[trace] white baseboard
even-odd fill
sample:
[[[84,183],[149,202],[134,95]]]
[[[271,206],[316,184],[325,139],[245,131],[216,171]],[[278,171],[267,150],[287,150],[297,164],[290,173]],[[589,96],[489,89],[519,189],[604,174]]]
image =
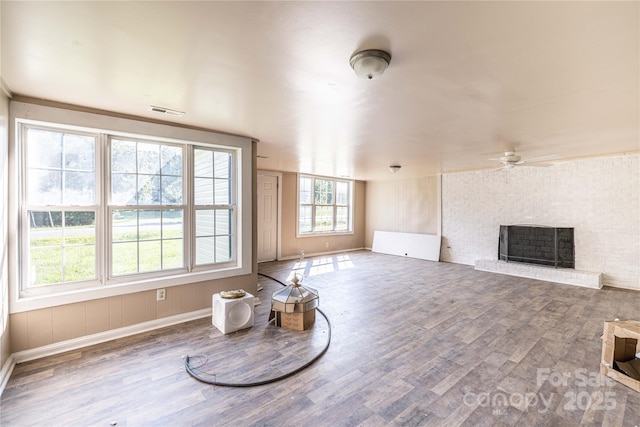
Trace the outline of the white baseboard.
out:
[[[350,249],[345,249],[333,251],[313,253],[305,253],[305,258],[312,257],[328,255],[332,255],[339,254],[347,252],[351,252],[365,250],[365,248],[354,248]],[[292,256],[282,257],[277,260],[279,261],[283,261],[287,260],[300,259],[300,255],[296,255]]]
[[[15,360],[12,353],[5,362],[0,371],[0,397],[7,383],[8,383],[10,377],[16,364]]]
[[[158,319],[129,326],[72,339],[51,344],[36,348],[16,352],[11,355],[10,359],[12,358],[15,364],[37,359],[105,342],[177,324],[206,317],[212,314],[211,308],[206,308],[200,310]]]

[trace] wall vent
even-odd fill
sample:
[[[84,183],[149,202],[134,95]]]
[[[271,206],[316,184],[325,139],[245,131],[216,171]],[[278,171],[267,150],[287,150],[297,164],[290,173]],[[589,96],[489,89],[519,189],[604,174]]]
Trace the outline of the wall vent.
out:
[[[184,112],[183,112],[171,109],[165,107],[155,106],[149,106],[148,110],[152,112],[169,115],[181,117],[186,113]]]

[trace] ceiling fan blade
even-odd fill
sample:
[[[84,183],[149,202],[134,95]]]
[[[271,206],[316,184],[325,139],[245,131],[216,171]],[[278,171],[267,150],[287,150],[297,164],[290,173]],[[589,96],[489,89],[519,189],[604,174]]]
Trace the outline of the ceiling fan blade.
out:
[[[518,165],[518,166],[535,167],[547,167],[554,166],[554,164],[548,163],[532,163],[526,162]]]
[[[524,162],[522,163],[532,163],[541,161],[554,159],[560,157],[557,155],[548,155],[550,156],[545,156],[527,159],[522,161]]]

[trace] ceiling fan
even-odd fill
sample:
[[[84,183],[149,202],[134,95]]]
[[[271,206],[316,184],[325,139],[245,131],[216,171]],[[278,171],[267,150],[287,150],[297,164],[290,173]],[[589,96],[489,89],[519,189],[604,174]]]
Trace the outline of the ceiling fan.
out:
[[[506,169],[511,169],[517,166],[525,166],[546,167],[551,166],[554,164],[546,163],[537,163],[539,162],[553,159],[559,157],[556,155],[552,155],[539,157],[523,160],[520,156],[516,154],[515,150],[505,151],[503,156],[499,158],[495,159],[489,159],[489,160],[501,162],[503,166],[495,171]]]

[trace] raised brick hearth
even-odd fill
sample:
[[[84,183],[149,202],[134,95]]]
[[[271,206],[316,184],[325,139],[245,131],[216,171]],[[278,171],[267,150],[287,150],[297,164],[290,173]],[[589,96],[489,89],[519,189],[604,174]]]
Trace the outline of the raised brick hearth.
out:
[[[478,270],[547,281],[598,289],[602,288],[601,273],[582,271],[566,268],[558,268],[514,262],[508,262],[496,260],[488,260],[484,259],[475,261],[475,269]]]

